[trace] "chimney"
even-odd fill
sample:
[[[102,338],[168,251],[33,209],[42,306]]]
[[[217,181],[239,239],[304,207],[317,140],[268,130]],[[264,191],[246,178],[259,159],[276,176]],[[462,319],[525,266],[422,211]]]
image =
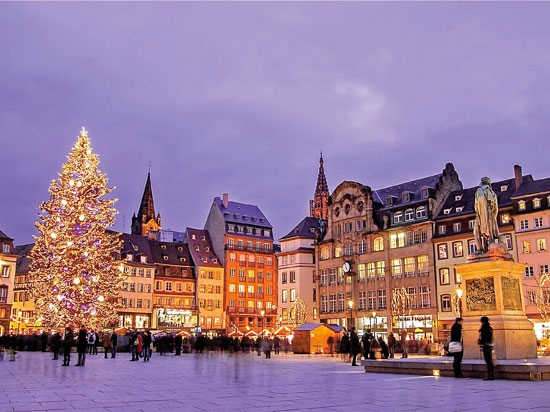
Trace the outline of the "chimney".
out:
[[[514,169],[515,185],[515,190],[518,190],[522,182],[523,177],[522,174],[522,170],[521,166],[517,165],[514,165]]]
[[[226,193],[224,193],[223,196],[223,204],[224,208],[227,208],[228,206],[228,196],[230,196]]]

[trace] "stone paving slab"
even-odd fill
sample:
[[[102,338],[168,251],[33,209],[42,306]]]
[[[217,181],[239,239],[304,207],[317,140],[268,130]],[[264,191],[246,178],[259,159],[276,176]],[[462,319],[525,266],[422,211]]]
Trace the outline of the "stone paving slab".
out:
[[[352,366],[335,357],[296,355],[275,355],[269,360],[250,354],[187,354],[180,357],[154,355],[150,363],[130,362],[127,354],[120,354],[114,359],[105,359],[101,356],[88,356],[85,367],[63,367],[46,353],[22,352],[15,362],[0,361],[0,412],[37,411],[157,411],[161,410],[188,411],[245,411],[255,412],[320,410],[325,411],[358,411],[367,410],[387,412],[398,411],[477,411],[550,410],[550,382],[535,382],[498,380],[490,382],[474,379],[462,381],[444,377],[365,373],[362,368]]]

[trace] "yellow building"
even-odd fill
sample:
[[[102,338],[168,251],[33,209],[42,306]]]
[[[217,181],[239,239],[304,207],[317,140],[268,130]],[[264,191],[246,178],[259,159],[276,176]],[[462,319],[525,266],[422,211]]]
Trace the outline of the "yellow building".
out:
[[[17,255],[13,245],[13,239],[10,238],[1,231],[0,232],[0,242],[1,246],[0,251],[0,336],[8,333],[10,328],[10,316],[12,312],[12,305],[14,281],[16,270]]]
[[[215,335],[224,332],[226,327],[225,322],[225,313],[223,307],[224,275],[224,269],[215,253],[214,252],[208,231],[190,228],[187,227],[185,241],[189,246],[189,251],[195,264],[196,278],[196,300],[198,304],[198,325],[203,333]]]
[[[36,321],[35,316],[34,300],[31,295],[32,286],[32,282],[28,275],[30,263],[30,255],[33,244],[24,244],[16,247],[16,252],[18,256],[14,284],[14,290],[12,306],[12,319],[10,325],[11,330],[25,334],[33,333],[42,329],[40,323]]]

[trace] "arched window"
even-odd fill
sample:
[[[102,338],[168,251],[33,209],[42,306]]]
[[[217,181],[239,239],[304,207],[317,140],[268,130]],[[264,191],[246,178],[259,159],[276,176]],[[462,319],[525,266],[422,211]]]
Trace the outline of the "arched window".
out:
[[[409,221],[414,219],[414,210],[412,209],[407,209],[405,212],[405,221]]]
[[[378,251],[382,251],[384,250],[384,246],[383,237],[378,237],[374,239],[374,245],[373,249],[375,252]]]
[[[359,254],[363,254],[366,253],[366,244],[365,240],[361,240],[360,242],[359,240],[357,247],[357,251]]]
[[[401,212],[397,212],[395,213],[394,214],[394,223],[399,223],[403,222],[403,213]]]
[[[321,260],[326,260],[330,258],[329,253],[329,247],[324,247],[322,248],[321,249]]]
[[[337,207],[334,212],[336,217],[338,217],[340,214],[340,209],[341,208]]]
[[[346,204],[344,208],[345,210],[345,214],[348,215],[350,211],[351,206],[349,205],[351,204]]]
[[[425,206],[421,206],[416,209],[416,218],[418,219],[425,218],[427,217],[426,208]]]
[[[342,255],[342,246],[340,245],[335,245],[334,252],[334,257],[341,257]]]
[[[358,201],[357,208],[359,212],[362,212],[364,208],[364,203],[365,202],[361,201],[359,203]]]

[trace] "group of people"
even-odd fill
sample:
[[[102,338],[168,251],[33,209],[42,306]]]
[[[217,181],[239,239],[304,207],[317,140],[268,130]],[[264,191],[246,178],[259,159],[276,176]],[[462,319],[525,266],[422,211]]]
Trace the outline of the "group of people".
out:
[[[481,324],[479,331],[478,344],[480,345],[487,368],[487,376],[484,380],[494,380],[494,366],[493,355],[494,357],[493,330],[487,316],[483,316],[480,320]],[[451,334],[448,349],[449,353],[454,357],[453,366],[454,375],[456,379],[466,379],[463,375],[461,369],[461,365],[464,352],[463,347],[463,339],[462,332],[463,318],[458,317],[453,325],[451,329]]]

